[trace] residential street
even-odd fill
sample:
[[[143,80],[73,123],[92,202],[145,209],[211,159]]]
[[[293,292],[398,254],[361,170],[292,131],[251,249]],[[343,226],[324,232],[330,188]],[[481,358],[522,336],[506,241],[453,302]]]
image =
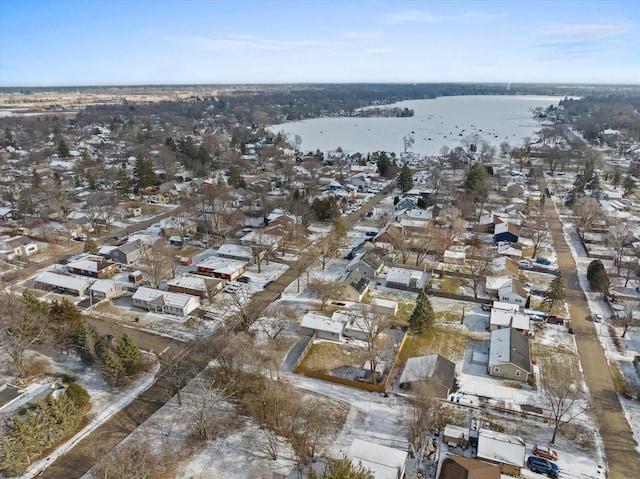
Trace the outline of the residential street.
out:
[[[99,427],[41,473],[38,477],[52,479],[75,479],[82,476],[106,453],[112,449],[168,401],[171,396],[168,392],[172,387],[170,379],[161,370],[155,383],[123,409]],[[193,366],[196,371],[202,371],[208,363],[209,357],[196,347],[196,342],[185,344],[173,339],[160,336],[133,328],[126,328],[141,348],[159,353],[168,348],[164,357],[172,358],[183,352],[184,356]],[[264,309],[277,299],[284,290],[295,278],[294,268],[289,268],[285,273],[266,287],[264,291],[255,294],[251,300]],[[347,229],[352,228],[360,218],[373,208],[385,195],[379,193],[362,206],[358,211],[343,219]],[[89,318],[90,322],[96,326],[101,333],[119,337],[125,328],[118,324],[94,318]],[[325,238],[310,247],[309,251],[318,255],[318,244],[329,239]],[[151,224],[157,221],[157,217],[145,223]],[[394,181],[389,188],[393,188]]]
[[[569,307],[571,324],[573,328],[586,383],[590,393],[592,413],[597,423],[603,443],[609,471],[608,477],[612,479],[628,479],[635,476],[640,469],[640,457],[635,449],[635,442],[616,393],[606,357],[597,336],[595,324],[587,319],[591,313],[584,293],[579,285],[577,267],[563,233],[562,225],[551,200],[547,199],[545,206],[545,214],[558,258],[558,266],[565,279],[567,288],[567,300]],[[538,171],[540,191],[545,192],[546,183],[541,171]]]

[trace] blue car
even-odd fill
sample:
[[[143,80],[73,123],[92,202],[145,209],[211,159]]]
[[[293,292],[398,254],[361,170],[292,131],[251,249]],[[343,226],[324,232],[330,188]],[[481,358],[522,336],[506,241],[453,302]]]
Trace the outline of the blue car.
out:
[[[557,465],[546,459],[540,457],[534,456],[530,456],[527,461],[528,468],[535,472],[545,474],[552,478],[557,478],[559,470]]]
[[[536,259],[536,263],[543,265],[551,265],[551,261],[546,258],[541,257],[537,257]]]

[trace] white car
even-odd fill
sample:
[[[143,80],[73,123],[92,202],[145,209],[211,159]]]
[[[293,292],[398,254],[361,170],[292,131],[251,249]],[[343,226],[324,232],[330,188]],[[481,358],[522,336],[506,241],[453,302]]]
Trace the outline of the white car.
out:
[[[229,284],[225,287],[224,292],[229,293],[234,293],[238,291],[241,288],[240,285],[236,284]]]
[[[599,314],[592,314],[591,317],[592,321],[596,323],[600,323],[603,319],[603,317]]]

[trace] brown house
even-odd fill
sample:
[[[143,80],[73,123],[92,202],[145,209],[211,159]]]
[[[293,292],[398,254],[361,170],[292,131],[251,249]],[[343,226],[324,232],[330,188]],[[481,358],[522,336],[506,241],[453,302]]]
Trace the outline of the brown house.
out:
[[[492,464],[479,460],[456,455],[449,455],[442,463],[441,471],[438,479],[500,479],[500,469],[496,464]]]
[[[167,282],[169,291],[177,293],[183,293],[204,298],[210,298],[220,291],[225,283],[223,279],[205,277],[196,275],[183,275],[175,278]]]
[[[101,279],[107,278],[113,275],[117,272],[116,264],[107,260],[99,259],[84,259],[67,264],[67,270],[71,273]]]

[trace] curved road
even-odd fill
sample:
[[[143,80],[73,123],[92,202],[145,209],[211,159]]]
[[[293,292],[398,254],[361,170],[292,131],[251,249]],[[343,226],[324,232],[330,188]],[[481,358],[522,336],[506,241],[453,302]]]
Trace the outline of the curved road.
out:
[[[640,456],[635,449],[636,445],[628,423],[623,413],[615,388],[607,360],[597,335],[594,323],[588,320],[590,313],[586,297],[579,284],[576,264],[565,238],[561,222],[550,198],[545,204],[544,212],[553,240],[558,259],[558,266],[566,281],[567,295],[571,325],[574,331],[579,355],[590,396],[592,414],[596,420],[603,443],[609,472],[608,477],[612,479],[627,479],[638,476],[640,469]],[[546,182],[539,171],[539,185],[541,193],[545,191]]]

